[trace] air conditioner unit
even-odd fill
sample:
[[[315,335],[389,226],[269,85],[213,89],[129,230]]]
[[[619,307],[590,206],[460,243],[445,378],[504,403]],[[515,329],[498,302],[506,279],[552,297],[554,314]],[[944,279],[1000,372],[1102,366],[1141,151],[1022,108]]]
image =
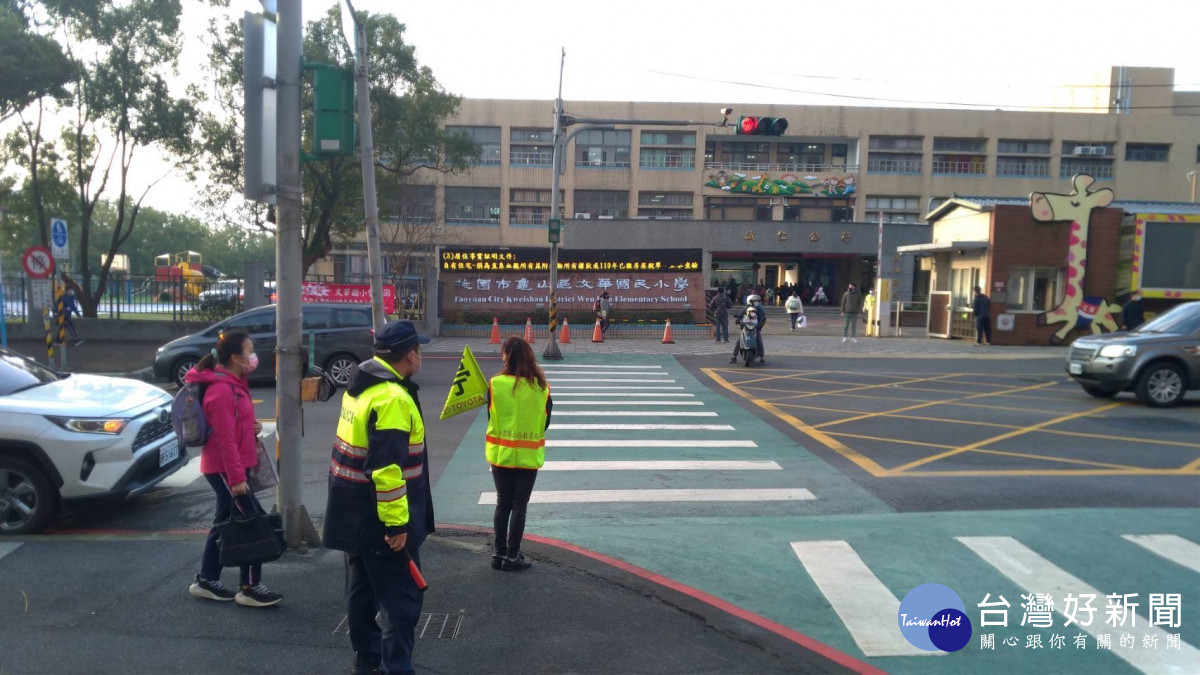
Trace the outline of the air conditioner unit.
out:
[[[574,219],[590,219],[592,214],[585,212],[581,213],[574,213]]]
[[[602,215],[598,216],[598,219],[605,219],[610,220],[614,219],[614,217],[610,215]]]

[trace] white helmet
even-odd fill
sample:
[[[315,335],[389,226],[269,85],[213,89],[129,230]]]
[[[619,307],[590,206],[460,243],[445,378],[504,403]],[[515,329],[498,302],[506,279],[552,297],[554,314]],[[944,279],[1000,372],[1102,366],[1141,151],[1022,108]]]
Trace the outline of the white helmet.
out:
[[[761,302],[761,297],[756,294],[752,294],[746,297],[746,304],[752,304]]]

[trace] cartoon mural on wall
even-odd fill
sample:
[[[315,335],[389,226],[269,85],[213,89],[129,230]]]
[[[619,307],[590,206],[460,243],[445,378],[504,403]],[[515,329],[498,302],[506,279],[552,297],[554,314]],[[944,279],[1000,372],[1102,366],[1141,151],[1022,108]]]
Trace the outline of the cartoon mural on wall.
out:
[[[855,179],[853,175],[822,177],[812,175],[801,177],[788,173],[773,179],[766,173],[749,176],[743,173],[729,173],[722,170],[709,176],[704,186],[734,193],[759,194],[778,196],[800,196],[805,195],[831,197],[849,196],[855,194]]]
[[[1115,198],[1113,191],[1107,188],[1089,191],[1095,180],[1093,176],[1078,173],[1073,179],[1074,188],[1070,194],[1036,193],[1030,194],[1030,204],[1034,219],[1041,222],[1070,222],[1067,276],[1063,302],[1056,307],[1038,316],[1038,325],[1065,324],[1049,338],[1052,344],[1062,344],[1073,329],[1090,329],[1092,334],[1099,334],[1102,328],[1110,332],[1118,331],[1118,326],[1112,314],[1121,307],[1107,303],[1103,297],[1083,297],[1083,288],[1087,259],[1087,243],[1092,209],[1108,206]]]

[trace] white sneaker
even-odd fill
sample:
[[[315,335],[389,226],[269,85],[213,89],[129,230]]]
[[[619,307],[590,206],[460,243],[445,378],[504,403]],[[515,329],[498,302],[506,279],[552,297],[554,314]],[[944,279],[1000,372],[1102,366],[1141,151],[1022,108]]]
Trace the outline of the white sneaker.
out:
[[[856,343],[858,342],[856,338],[851,338],[851,342]]]
[[[847,338],[845,337],[843,337],[841,342],[844,343],[848,342],[847,341]]]

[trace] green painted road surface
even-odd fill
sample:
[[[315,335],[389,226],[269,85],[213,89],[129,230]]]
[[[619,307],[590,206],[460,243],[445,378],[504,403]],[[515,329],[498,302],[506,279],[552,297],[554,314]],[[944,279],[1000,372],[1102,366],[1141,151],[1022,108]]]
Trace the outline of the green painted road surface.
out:
[[[547,450],[547,468],[538,474],[526,531],[579,545],[664,575],[803,633],[886,671],[901,673],[1019,672],[1200,673],[1200,522],[1194,509],[1095,509],[1015,510],[899,513],[809,451],[695,378],[671,357],[621,356],[546,365],[555,403]],[[895,620],[901,599],[914,587],[932,582],[948,585],[962,597],[975,631],[966,648],[953,654],[925,653],[906,643]],[[495,491],[482,453],[486,417],[481,411],[436,486],[438,521],[491,527]],[[1022,594],[1049,593],[1055,603],[1052,627],[1022,626]],[[1063,626],[1066,594],[1098,594],[1090,627]],[[1124,627],[1109,625],[1104,594],[1129,594],[1137,617],[1126,617]],[[981,601],[1007,600],[1007,626],[980,627]],[[1159,607],[1156,618],[1180,625],[1148,627],[1151,594],[1180,594],[1179,611]],[[673,428],[563,428],[559,425],[669,425]],[[1111,636],[1112,651],[1097,649],[1097,634]],[[995,649],[981,649],[981,633],[994,635]],[[1121,647],[1122,634],[1132,635],[1133,647]],[[1085,649],[1076,647],[1076,636],[1083,634]]]

